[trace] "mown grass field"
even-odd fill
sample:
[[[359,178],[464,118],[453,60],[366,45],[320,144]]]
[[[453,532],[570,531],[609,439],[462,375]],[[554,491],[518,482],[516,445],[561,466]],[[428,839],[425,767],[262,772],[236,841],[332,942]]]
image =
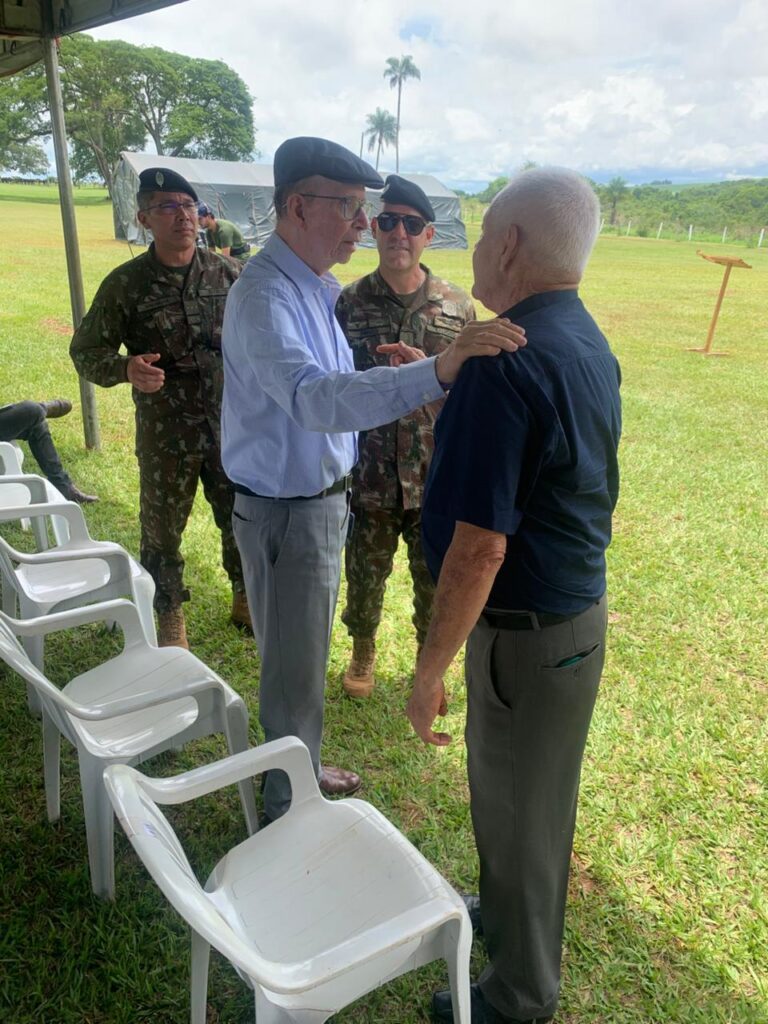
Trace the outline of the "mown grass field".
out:
[[[623,363],[625,426],[621,455],[623,478],[610,561],[611,624],[609,655],[585,762],[566,935],[561,1024],[764,1024],[768,1019],[768,647],[768,251],[738,249],[754,269],[734,271],[714,344],[731,356],[707,359],[686,349],[703,343],[722,274],[696,256],[694,244],[616,237],[600,240],[581,291]],[[188,936],[136,860],[122,833],[117,838],[117,902],[107,906],[90,896],[76,760],[67,748],[63,758],[62,821],[52,827],[45,818],[39,724],[27,714],[20,681],[2,671],[0,832],[0,1019],[17,1024],[180,1024],[188,1019]],[[402,558],[388,592],[374,698],[363,704],[345,698],[340,683],[350,646],[343,627],[335,629],[329,674],[325,759],[362,772],[365,796],[392,818],[459,889],[473,889],[477,873],[467,801],[460,664],[450,672],[452,747],[427,750],[411,732],[402,713],[414,654],[407,569]],[[0,402],[78,394],[68,354],[69,306],[57,195],[46,188],[0,186]],[[131,399],[127,386],[98,391],[103,448],[85,452],[78,412],[53,424],[56,441],[77,483],[102,498],[86,512],[92,534],[138,550],[137,492]],[[253,741],[258,743],[257,702],[258,660],[252,644],[228,626],[229,596],[210,513],[201,498],[186,534],[189,630],[194,650],[233,683],[251,708]],[[447,982],[439,965],[390,984],[337,1017],[344,1022],[413,1024],[426,1020],[429,993]],[[202,875],[244,831],[234,794],[173,814]],[[78,219],[87,300],[106,272],[131,254],[111,237],[111,211],[95,189],[78,194]],[[50,673],[60,681],[113,648],[116,640],[91,628],[48,643]],[[213,957],[209,1024],[252,1021],[252,1001],[232,969]],[[433,269],[467,288],[472,281],[469,252],[435,252],[428,260]],[[157,774],[173,773],[224,752],[214,740],[156,763]],[[374,267],[375,254],[361,251],[339,275],[346,282]],[[475,968],[484,960],[478,943]]]

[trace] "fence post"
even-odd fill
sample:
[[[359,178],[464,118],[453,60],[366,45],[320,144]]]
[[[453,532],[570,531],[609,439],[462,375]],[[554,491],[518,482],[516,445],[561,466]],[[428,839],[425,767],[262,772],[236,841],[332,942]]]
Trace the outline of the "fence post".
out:
[[[722,239],[722,243],[725,243],[728,229],[726,224],[723,232]]]
[[[693,224],[689,225],[688,238],[689,242],[692,240]]]
[[[632,222],[631,218],[628,222],[626,233],[626,236],[629,236],[631,228]]]
[[[663,221],[661,221],[657,232],[657,240],[660,238],[663,227]]]
[[[765,232],[765,228],[762,228],[760,234],[757,247],[759,248],[762,247],[762,244]]]

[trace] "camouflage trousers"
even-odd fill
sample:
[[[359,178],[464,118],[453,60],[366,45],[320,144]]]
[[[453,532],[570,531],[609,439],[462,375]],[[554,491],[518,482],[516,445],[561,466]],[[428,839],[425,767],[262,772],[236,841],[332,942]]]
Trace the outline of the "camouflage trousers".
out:
[[[346,606],[342,614],[342,620],[353,638],[374,638],[380,623],[386,582],[391,573],[400,535],[405,540],[414,592],[414,613],[412,619],[419,643],[423,643],[430,620],[434,586],[425,562],[422,549],[420,509],[370,509],[353,506],[354,526],[345,550],[345,563],[347,586]]]
[[[213,443],[197,451],[187,452],[139,451],[141,546],[141,561],[154,580],[156,587],[154,604],[156,611],[162,612],[179,605],[191,597],[183,582],[184,560],[180,552],[181,539],[191,511],[198,484],[202,482],[205,496],[212,509],[215,522],[221,533],[223,566],[235,590],[244,590],[243,577],[239,555],[232,530],[231,517],[234,500],[233,486],[222,469],[219,447]]]

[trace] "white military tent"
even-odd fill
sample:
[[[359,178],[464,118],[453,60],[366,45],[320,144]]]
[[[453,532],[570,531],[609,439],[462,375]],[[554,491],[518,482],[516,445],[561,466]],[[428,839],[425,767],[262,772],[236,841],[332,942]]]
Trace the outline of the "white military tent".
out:
[[[261,246],[273,231],[271,212],[274,188],[272,165],[162,156],[124,151],[121,155],[115,182],[117,215],[116,220],[116,237],[146,245],[148,239],[146,233],[138,222],[136,196],[140,173],[147,168],[155,166],[166,167],[179,173],[192,185],[201,201],[206,203],[213,211],[215,216],[231,221],[238,226],[247,240]]]
[[[247,240],[257,246],[262,246],[271,233],[274,225],[273,196],[274,190],[272,165],[230,162],[163,156],[125,151],[122,155],[116,176],[117,237],[143,245],[148,241],[145,231],[138,223],[136,197],[140,172],[149,167],[164,166],[179,173],[189,181],[201,200],[213,210],[215,215],[231,221],[238,226]],[[419,185],[429,197],[436,214],[434,248],[468,248],[458,197],[431,175],[403,174],[405,178]],[[379,193],[368,192],[375,211],[379,208]],[[370,248],[375,243],[367,231],[361,244]]]

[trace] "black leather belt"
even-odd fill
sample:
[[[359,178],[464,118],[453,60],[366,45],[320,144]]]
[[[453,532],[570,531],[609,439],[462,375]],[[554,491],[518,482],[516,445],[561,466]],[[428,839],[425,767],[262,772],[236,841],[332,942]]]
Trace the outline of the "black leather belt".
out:
[[[349,474],[344,477],[336,481],[327,488],[316,494],[308,496],[294,496],[285,498],[262,495],[252,491],[243,485],[235,483],[233,487],[236,492],[251,497],[262,498],[268,500],[284,500],[297,501],[312,500],[320,498],[324,498],[335,494],[345,492],[351,488],[351,475]]]
[[[485,609],[481,615],[481,619],[492,628],[502,630],[536,630],[569,621],[582,612],[566,615],[559,615],[554,613],[519,611],[508,611],[496,609]]]

